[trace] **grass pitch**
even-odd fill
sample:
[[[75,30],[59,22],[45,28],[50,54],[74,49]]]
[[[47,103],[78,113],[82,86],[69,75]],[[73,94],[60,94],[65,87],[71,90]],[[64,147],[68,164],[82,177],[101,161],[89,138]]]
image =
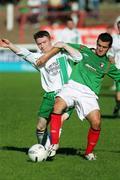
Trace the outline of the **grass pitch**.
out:
[[[1,73],[0,76],[0,180],[35,180],[39,179],[44,180],[102,180],[120,180],[120,169],[119,171],[120,163],[120,118],[113,119],[112,113],[115,102],[114,97],[114,92],[110,91],[109,88],[112,84],[112,81],[109,79],[105,79],[103,84],[103,88],[100,95],[100,104],[102,116],[102,129],[100,139],[95,149],[95,153],[97,156],[97,161],[88,161],[84,160],[81,154],[85,151],[88,126],[87,121],[81,122],[74,111],[71,117],[64,125],[61,137],[60,148],[54,160],[55,161],[49,161],[38,163],[34,163],[30,161],[27,155],[28,148],[37,142],[35,134],[35,129],[37,121],[37,111],[42,98],[43,92],[40,86],[38,73]]]

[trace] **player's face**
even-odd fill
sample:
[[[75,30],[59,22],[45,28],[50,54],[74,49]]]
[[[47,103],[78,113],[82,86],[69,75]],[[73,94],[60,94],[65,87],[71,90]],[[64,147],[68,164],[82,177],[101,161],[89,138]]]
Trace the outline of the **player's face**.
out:
[[[104,56],[107,52],[109,48],[109,42],[103,42],[103,41],[99,39],[97,42],[96,54],[99,56]]]
[[[49,51],[52,47],[51,41],[48,37],[44,36],[44,37],[36,39],[36,43],[39,49],[44,53]]]
[[[67,23],[67,27],[72,30],[75,26],[73,22],[72,21],[68,21]]]

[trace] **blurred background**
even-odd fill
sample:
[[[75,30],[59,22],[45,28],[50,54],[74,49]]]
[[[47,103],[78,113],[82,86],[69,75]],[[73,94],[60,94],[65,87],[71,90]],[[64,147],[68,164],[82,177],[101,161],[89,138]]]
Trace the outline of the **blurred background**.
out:
[[[33,52],[37,52],[37,48],[33,38],[33,34],[40,30],[47,30],[51,35],[53,43],[60,40],[67,42],[78,43],[86,45],[89,47],[94,47],[95,45],[96,39],[99,34],[103,32],[108,32],[112,35],[115,33],[117,33],[116,24],[120,19],[120,0],[0,0],[0,38],[6,38],[19,46],[23,46]],[[32,71],[36,70],[29,64],[25,62],[8,49],[0,48],[0,72],[9,72]],[[66,21],[71,18],[73,22]]]
[[[116,20],[120,15],[120,0],[0,0],[0,37],[4,37],[8,38],[15,43],[34,43],[33,37],[33,33],[39,30],[44,29],[49,30],[52,35],[54,40],[60,30],[65,27],[65,21],[68,16],[73,18],[73,20],[81,33],[82,37],[84,43],[88,44],[89,39],[85,40],[83,36],[92,37],[105,29],[111,33],[114,29]],[[93,32],[93,28],[95,29],[94,34],[89,34]],[[57,33],[55,32],[57,28]]]

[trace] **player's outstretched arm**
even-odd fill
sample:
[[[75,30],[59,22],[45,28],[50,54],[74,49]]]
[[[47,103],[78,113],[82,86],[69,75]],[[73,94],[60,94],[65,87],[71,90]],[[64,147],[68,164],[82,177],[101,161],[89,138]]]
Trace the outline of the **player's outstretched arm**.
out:
[[[36,61],[37,66],[40,66],[46,62],[52,57],[57,54],[60,50],[59,48],[55,47],[53,47],[50,51],[46,53],[42,56]]]
[[[0,39],[0,47],[7,48],[8,48],[15,53],[17,53],[21,50],[17,47],[7,39]]]
[[[66,43],[62,42],[58,42],[53,46],[60,48],[64,48],[70,55],[75,61],[79,61],[82,60],[82,54],[76,49],[72,47]]]

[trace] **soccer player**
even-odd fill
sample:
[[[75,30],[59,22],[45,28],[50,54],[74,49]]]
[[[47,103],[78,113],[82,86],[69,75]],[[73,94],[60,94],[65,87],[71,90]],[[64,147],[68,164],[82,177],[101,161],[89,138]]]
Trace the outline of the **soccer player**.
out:
[[[81,54],[76,50],[70,46],[66,45],[63,47],[67,50],[66,51],[62,51],[57,54],[46,62],[41,60],[38,60],[38,58],[42,57],[43,54],[50,51],[53,48],[50,35],[47,31],[40,31],[36,33],[35,32],[34,37],[35,41],[38,47],[41,52],[35,53],[33,53],[24,48],[19,48],[17,47],[7,39],[0,39],[0,46],[6,48],[8,48],[21,57],[25,60],[31,63],[35,68],[39,70],[41,76],[41,80],[42,88],[44,89],[45,93],[43,97],[43,100],[39,108],[38,113],[38,121],[36,131],[37,138],[39,143],[46,146],[49,146],[49,138],[47,138],[48,135],[47,126],[49,122],[50,118],[50,113],[52,112],[55,98],[56,94],[59,92],[63,85],[63,84],[67,83],[67,82],[72,70],[72,65],[70,59],[74,60],[75,58],[76,62],[78,58],[81,58]],[[62,117],[62,121],[67,120],[71,112],[71,110],[70,110],[66,112],[64,112]],[[70,54],[69,56],[67,52],[71,53]]]
[[[80,44],[82,41],[80,33],[76,27],[75,26],[75,22],[74,24],[72,17],[71,19],[70,17],[66,19],[66,26],[61,33],[61,34],[58,40],[63,42],[70,43],[76,43]]]
[[[120,68],[120,21],[118,21],[117,24],[118,34],[114,34],[113,37],[113,41],[111,49],[109,50],[107,54],[111,61],[115,61],[116,66],[119,70]],[[116,104],[114,108],[113,114],[116,118],[119,114],[120,108],[120,82],[115,81],[117,82],[115,82],[116,98]]]
[[[86,118],[90,124],[90,128],[88,132],[88,140],[86,149],[85,154],[85,158],[88,160],[95,160],[96,158],[94,154],[93,155],[93,151],[99,139],[101,128],[101,120],[100,109],[97,101],[99,92],[101,87],[101,83],[105,75],[107,75],[113,79],[117,81],[120,81],[120,70],[116,68],[115,64],[110,63],[110,62],[106,54],[112,44],[112,37],[110,34],[106,33],[101,33],[98,37],[96,47],[96,49],[92,49],[82,46],[80,46],[80,52],[82,56],[82,61],[81,59],[79,63],[75,64],[77,65],[73,68],[72,73],[67,85],[64,85],[61,92],[57,94],[57,96],[55,102],[54,109],[51,115],[50,125],[51,137],[52,144],[49,150],[49,153],[54,150],[55,151],[58,143],[59,141],[59,130],[61,126],[61,116],[63,112],[63,110],[69,107],[74,106],[80,119],[82,120]]]

